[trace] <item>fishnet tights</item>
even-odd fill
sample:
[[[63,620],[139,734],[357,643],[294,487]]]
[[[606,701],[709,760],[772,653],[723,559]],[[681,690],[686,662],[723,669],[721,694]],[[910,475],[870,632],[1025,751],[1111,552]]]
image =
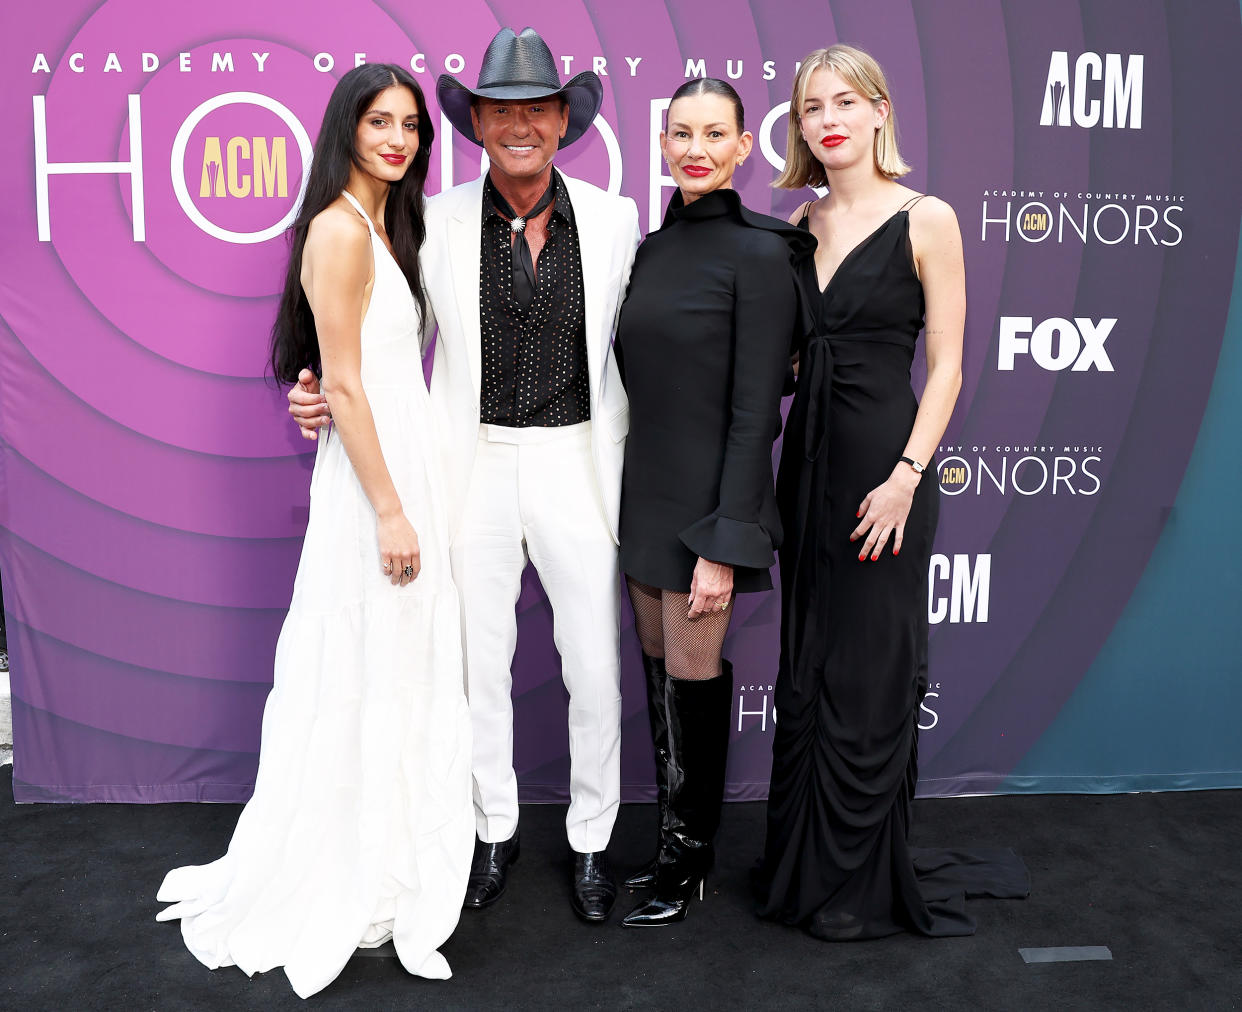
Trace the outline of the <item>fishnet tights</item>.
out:
[[[715,677],[721,673],[721,656],[723,643],[732,614],[732,609],[711,612],[694,619],[688,619],[689,594],[652,587],[627,577],[627,586],[635,619],[635,626],[643,652],[654,658],[664,657],[667,673],[675,679],[702,680]]]

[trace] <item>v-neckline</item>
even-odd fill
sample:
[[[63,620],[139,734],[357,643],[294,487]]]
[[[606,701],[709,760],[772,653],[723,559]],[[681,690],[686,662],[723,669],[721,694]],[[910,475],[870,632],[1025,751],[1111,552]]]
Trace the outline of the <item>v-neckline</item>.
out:
[[[902,214],[908,214],[908,209],[902,208],[895,212],[886,219],[851,249],[839,263],[825,285],[819,286],[818,272],[816,269],[816,287],[821,298],[826,296],[833,283],[847,264],[861,249],[867,245],[886,228],[896,218]],[[809,209],[803,219],[807,224],[807,229],[809,233]],[[814,260],[812,256],[811,265],[814,270]]]

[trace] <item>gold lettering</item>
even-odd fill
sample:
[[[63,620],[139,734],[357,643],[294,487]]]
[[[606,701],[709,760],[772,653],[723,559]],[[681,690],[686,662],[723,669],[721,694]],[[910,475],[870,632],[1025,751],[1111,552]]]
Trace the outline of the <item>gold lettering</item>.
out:
[[[250,144],[245,138],[239,137],[231,138],[226,146],[227,164],[227,181],[229,194],[234,197],[247,197],[251,191],[251,181],[249,175],[239,175],[238,171],[239,151],[240,157],[249,160],[250,156]]]
[[[225,183],[220,142],[218,137],[205,137],[199,197],[225,197]]]
[[[286,197],[288,192],[286,145],[286,137],[273,137],[270,155],[269,154],[267,137],[253,137],[253,158],[254,196],[273,196]]]

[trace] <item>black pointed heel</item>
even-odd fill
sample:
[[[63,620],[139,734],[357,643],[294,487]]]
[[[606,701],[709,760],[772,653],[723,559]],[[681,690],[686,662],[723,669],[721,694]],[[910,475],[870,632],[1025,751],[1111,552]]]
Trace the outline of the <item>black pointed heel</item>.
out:
[[[661,865],[657,874],[654,896],[634,908],[622,921],[624,927],[658,927],[682,921],[686,918],[692,900],[696,893],[701,903],[703,899],[706,871],[691,871],[691,866],[699,865],[705,857],[710,862],[712,854],[695,856],[683,859],[679,865]]]

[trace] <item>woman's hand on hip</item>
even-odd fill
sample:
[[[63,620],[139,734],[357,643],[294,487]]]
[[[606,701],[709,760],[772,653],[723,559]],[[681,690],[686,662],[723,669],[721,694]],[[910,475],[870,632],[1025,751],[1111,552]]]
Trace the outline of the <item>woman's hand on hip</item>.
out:
[[[859,555],[859,561],[877,561],[891,536],[893,540],[893,556],[898,555],[901,549],[905,525],[920,476],[905,464],[899,463],[885,482],[871,491],[863,500],[858,509],[859,524],[850,536],[851,543],[863,539]]]
[[[699,557],[693,572],[689,597],[689,605],[688,619],[694,619],[711,612],[727,610],[731,600],[733,587],[733,570],[731,566],[710,561]]]
[[[394,586],[403,586],[413,581],[419,574],[421,567],[419,540],[416,532],[402,511],[398,511],[377,518],[377,531],[383,574],[388,577]]]

